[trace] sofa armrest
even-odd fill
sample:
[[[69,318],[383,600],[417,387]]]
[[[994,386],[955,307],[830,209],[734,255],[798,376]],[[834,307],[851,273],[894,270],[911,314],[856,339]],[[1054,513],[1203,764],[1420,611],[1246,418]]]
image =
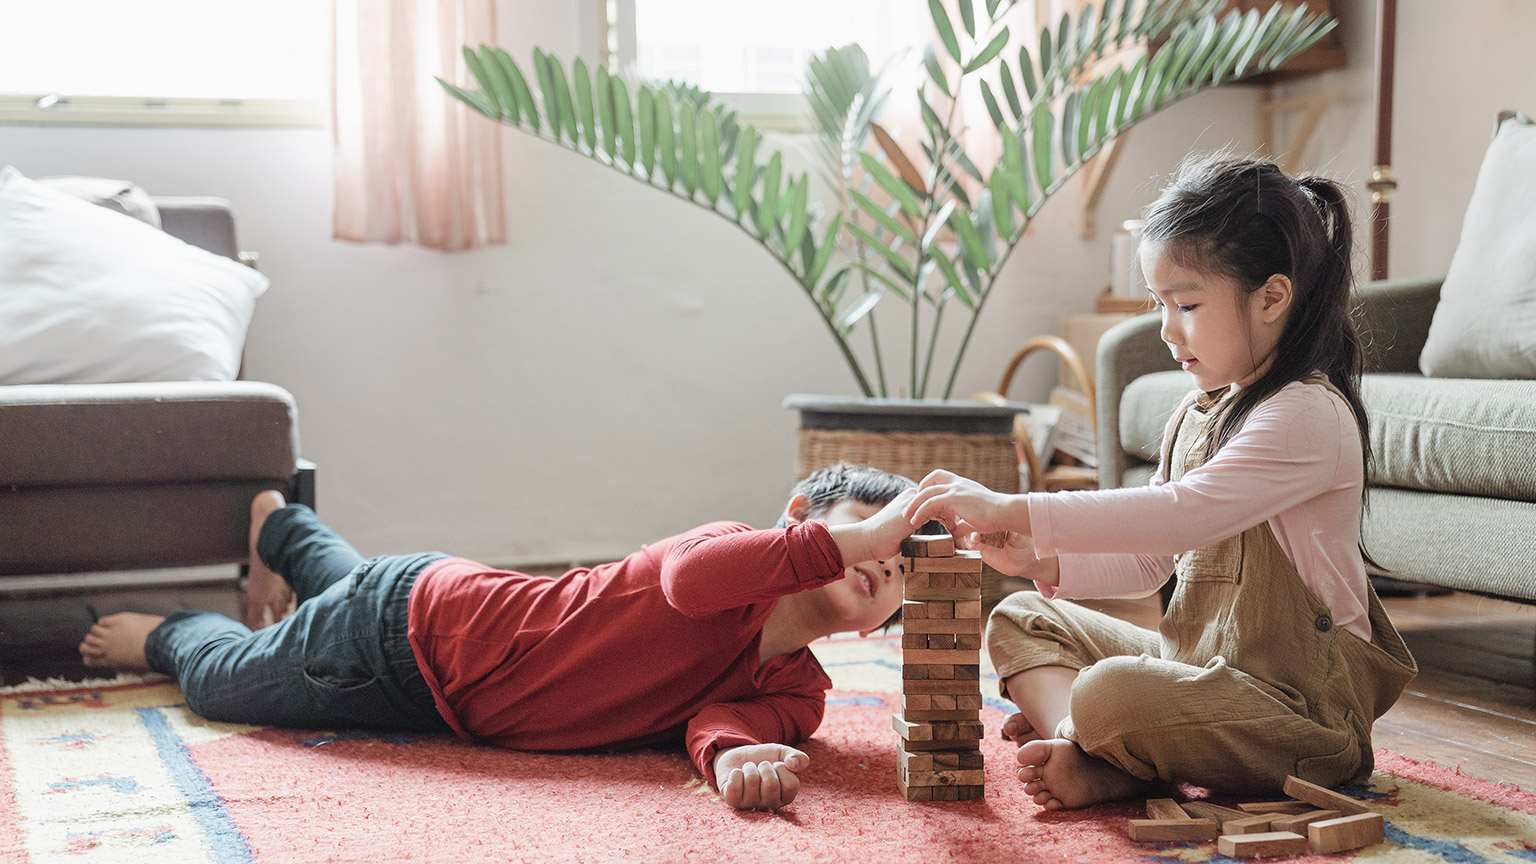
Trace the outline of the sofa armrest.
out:
[[[1180,368],[1160,337],[1161,315],[1150,312],[1124,321],[1107,330],[1098,342],[1096,381],[1097,446],[1100,488],[1117,488],[1128,464],[1120,434],[1120,414],[1121,396],[1129,383],[1142,375]]]
[[[1369,373],[1400,372],[1418,373],[1420,357],[1435,308],[1438,303],[1443,276],[1428,278],[1389,280],[1368,283],[1358,288],[1353,316],[1363,345],[1364,371]]]

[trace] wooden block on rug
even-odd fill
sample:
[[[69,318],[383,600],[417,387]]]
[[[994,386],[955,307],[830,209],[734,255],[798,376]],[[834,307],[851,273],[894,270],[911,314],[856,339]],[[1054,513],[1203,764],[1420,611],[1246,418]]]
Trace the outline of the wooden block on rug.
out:
[[[984,785],[971,785],[954,787],[956,794],[956,801],[981,800],[984,796]]]
[[[1133,842],[1202,841],[1216,839],[1219,834],[1219,827],[1214,820],[1202,818],[1198,819],[1187,817],[1182,819],[1133,819],[1129,821],[1128,835]]]
[[[1311,823],[1307,826],[1308,838],[1312,851],[1320,855],[1356,849],[1382,842],[1384,838],[1384,821],[1382,815],[1375,813],[1364,813]]]
[[[1183,803],[1181,807],[1189,814],[1198,818],[1209,818],[1222,825],[1229,821],[1248,818],[1254,814],[1215,805],[1204,801],[1191,801]]]
[[[1241,835],[1267,833],[1272,833],[1270,826],[1275,817],[1271,814],[1256,814],[1245,818],[1231,819],[1222,823],[1221,832],[1225,835]]]
[[[1314,810],[1307,813],[1291,815],[1277,815],[1270,825],[1270,830],[1277,831],[1287,831],[1300,834],[1306,834],[1308,825],[1314,822],[1338,818],[1343,814],[1336,810]]]
[[[1258,802],[1239,804],[1238,808],[1246,812],[1258,814],[1263,813],[1288,814],[1292,815],[1306,813],[1316,809],[1314,806],[1304,801],[1288,800],[1284,801]]]
[[[1297,834],[1286,832],[1266,832],[1262,833],[1241,835],[1223,835],[1218,838],[1218,851],[1223,855],[1235,858],[1268,857],[1302,854],[1308,851],[1308,839]]]
[[[1329,789],[1289,775],[1284,782],[1284,792],[1288,795],[1307,802],[1320,809],[1336,809],[1345,814],[1352,815],[1370,813],[1369,808],[1360,801]]]
[[[1148,820],[1190,820],[1194,818],[1184,811],[1174,799],[1164,798],[1156,798],[1146,800],[1146,809]]]
[[[952,535],[945,534],[921,535],[913,534],[901,542],[901,554],[907,557],[947,557],[953,555],[956,549]]]

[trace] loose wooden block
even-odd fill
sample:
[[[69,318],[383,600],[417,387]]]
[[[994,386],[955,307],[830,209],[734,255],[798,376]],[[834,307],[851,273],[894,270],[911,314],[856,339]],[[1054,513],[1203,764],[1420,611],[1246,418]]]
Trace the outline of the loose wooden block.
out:
[[[901,542],[901,554],[908,557],[947,557],[953,555],[956,550],[953,537],[947,534],[925,535],[913,534]]]
[[[979,543],[996,548],[1004,548],[1009,531],[998,531],[979,534],[977,539]]]
[[[1229,821],[1248,818],[1254,814],[1215,805],[1204,801],[1191,801],[1181,804],[1182,808],[1190,815],[1199,818],[1210,818],[1223,826]]]
[[[904,600],[901,612],[902,618],[904,625],[911,622],[927,618],[927,604],[920,601]]]
[[[1381,842],[1384,838],[1384,820],[1380,814],[1370,812],[1310,823],[1307,827],[1309,844],[1313,853],[1326,854],[1361,848]]]
[[[1300,814],[1310,812],[1316,809],[1305,801],[1288,800],[1284,801],[1261,802],[1238,804],[1239,809],[1251,813]]]
[[[1336,809],[1345,814],[1352,815],[1370,813],[1369,808],[1361,802],[1353,798],[1293,776],[1287,776],[1284,785],[1284,793],[1307,802],[1320,809]]]
[[[1241,835],[1267,833],[1271,832],[1270,826],[1275,817],[1271,814],[1257,814],[1243,818],[1227,820],[1221,824],[1221,833],[1225,835]]]
[[[1306,833],[1308,825],[1315,822],[1338,818],[1343,814],[1336,810],[1314,810],[1308,813],[1292,815],[1277,815],[1270,826],[1270,830],[1277,831],[1287,831],[1302,834]]]
[[[945,769],[928,771],[908,772],[907,781],[908,785],[941,786],[980,785],[984,784],[984,771],[979,769],[966,770],[956,769]]]
[[[1148,820],[1190,820],[1194,818],[1185,812],[1174,799],[1165,798],[1147,799],[1146,806]]]
[[[975,640],[975,645],[970,647],[980,648],[981,636],[980,619],[929,618],[909,619],[903,618],[902,625],[904,633],[943,634],[968,637]]]
[[[1216,839],[1220,833],[1216,821],[1202,818],[1198,819],[1186,817],[1182,819],[1133,819],[1129,821],[1129,838],[1137,842],[1196,841]]]
[[[903,651],[903,663],[948,664],[946,665],[979,663],[979,654],[978,650],[948,649],[925,649],[907,649]]]
[[[925,678],[921,679],[909,679],[904,677],[902,684],[903,695],[916,694],[975,694],[979,695],[979,681],[944,679],[929,680]]]
[[[1223,835],[1218,838],[1218,851],[1223,855],[1236,858],[1266,857],[1301,854],[1307,852],[1308,846],[1307,838],[1288,832],[1266,832],[1262,833],[1241,835]]]
[[[979,553],[968,550],[961,550],[952,557],[945,558],[929,557],[915,557],[911,559],[911,573],[982,573],[983,563]]]
[[[981,615],[981,601],[979,600],[956,601],[953,605],[952,617],[957,619],[974,618],[980,619]]]
[[[955,633],[955,647],[968,650],[980,650],[982,646],[982,636],[978,633],[971,634],[961,633]]]

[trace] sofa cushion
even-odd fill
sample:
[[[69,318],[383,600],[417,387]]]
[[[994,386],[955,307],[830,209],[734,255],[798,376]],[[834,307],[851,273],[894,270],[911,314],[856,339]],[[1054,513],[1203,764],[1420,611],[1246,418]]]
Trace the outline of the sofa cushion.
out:
[[[255,270],[191,245],[146,224],[31,181],[11,167],[0,171],[0,384],[26,384],[235,379],[239,368],[246,332],[257,297],[268,287],[268,279]]]
[[[76,385],[20,385],[0,387],[0,488],[24,489],[129,484],[159,484],[258,479],[286,479],[294,472],[298,454],[296,407],[293,397],[283,388],[259,381]]]
[[[1362,394],[1371,423],[1371,440],[1375,458],[1374,484],[1536,502],[1536,381],[1427,378],[1411,374],[1377,374],[1363,376]]]
[[[1120,417],[1120,438],[1126,453],[1147,462],[1156,463],[1160,458],[1160,446],[1167,422],[1183,398],[1197,387],[1192,374],[1178,370],[1153,373],[1141,376],[1130,382],[1122,393]]]
[[[1500,112],[1494,137],[1485,155],[1466,212],[1459,241],[1451,261],[1420,358],[1420,369],[1427,375],[1454,378],[1536,378],[1536,207],[1532,206],[1532,190],[1536,188],[1536,122],[1516,111]]]

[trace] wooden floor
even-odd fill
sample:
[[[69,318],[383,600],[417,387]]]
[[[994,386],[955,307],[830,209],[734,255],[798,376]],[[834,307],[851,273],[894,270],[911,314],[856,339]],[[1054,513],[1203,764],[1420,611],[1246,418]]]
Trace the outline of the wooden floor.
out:
[[[1420,672],[1395,707],[1376,723],[1374,742],[1410,758],[1458,768],[1464,773],[1536,791],[1536,607],[1459,593],[1444,596],[1384,598],[1385,606],[1420,665]],[[80,664],[74,646],[95,615],[127,610],[164,614],[182,605],[234,614],[236,607],[232,588],[186,588],[159,591],[28,599],[0,598],[0,676],[7,685],[35,677],[63,677],[76,680],[93,674]],[[1142,625],[1155,628],[1159,612],[1155,597],[1145,601],[1102,601],[1092,605]]]

